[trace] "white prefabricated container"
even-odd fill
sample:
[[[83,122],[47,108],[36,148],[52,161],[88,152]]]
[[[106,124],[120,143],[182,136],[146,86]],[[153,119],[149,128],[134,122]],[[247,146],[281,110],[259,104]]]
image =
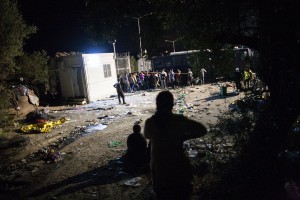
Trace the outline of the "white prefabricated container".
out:
[[[117,78],[115,62],[113,58],[113,53],[97,53],[93,54],[78,54],[65,56],[61,57],[58,67],[60,83],[61,90],[63,98],[86,98],[88,102],[95,101],[107,97],[116,93],[116,89],[112,86],[117,82]]]

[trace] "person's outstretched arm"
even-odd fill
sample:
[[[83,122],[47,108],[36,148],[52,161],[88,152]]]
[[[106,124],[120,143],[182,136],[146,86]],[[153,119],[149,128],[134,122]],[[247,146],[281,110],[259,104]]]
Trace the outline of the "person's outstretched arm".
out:
[[[184,140],[186,140],[196,138],[203,136],[207,133],[207,130],[205,126],[200,123],[193,120],[187,119],[186,119],[185,123],[185,127]]]

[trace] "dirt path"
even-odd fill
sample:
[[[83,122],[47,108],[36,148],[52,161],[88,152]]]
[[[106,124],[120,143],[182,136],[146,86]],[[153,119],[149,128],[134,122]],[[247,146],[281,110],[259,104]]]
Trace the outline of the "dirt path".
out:
[[[116,98],[105,99],[82,106],[56,107],[45,108],[55,120],[65,117],[70,120],[48,133],[34,134],[26,134],[21,136],[29,139],[29,143],[23,147],[7,149],[1,153],[1,161],[6,160],[1,169],[10,169],[4,171],[0,177],[3,182],[4,194],[0,195],[1,199],[155,199],[150,182],[149,174],[142,174],[130,175],[124,172],[117,158],[123,154],[126,149],[126,137],[131,133],[134,122],[140,121],[143,129],[145,120],[155,112],[155,98],[159,91],[143,92],[126,95],[126,101],[130,105],[119,105]],[[201,122],[208,128],[213,124],[217,123],[218,116],[227,110],[230,103],[237,99],[242,97],[241,95],[219,96],[219,85],[203,85],[201,86],[189,87],[179,90],[171,90],[175,97],[176,101],[174,112],[179,113]],[[58,148],[63,159],[54,163],[47,163],[39,159],[40,153],[51,146]],[[135,187],[124,185],[124,182],[136,176],[141,177],[140,186]],[[95,126],[101,124],[108,126],[102,130],[95,131],[90,133],[86,132],[87,128]],[[115,147],[108,147],[110,143],[116,141],[120,143]],[[232,94],[233,88],[229,87],[227,93]]]

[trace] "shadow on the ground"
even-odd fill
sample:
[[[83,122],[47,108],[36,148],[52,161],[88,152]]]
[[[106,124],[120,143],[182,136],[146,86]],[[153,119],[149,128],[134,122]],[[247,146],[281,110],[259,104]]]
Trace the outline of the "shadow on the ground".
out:
[[[202,100],[211,101],[219,99],[224,99],[239,95],[239,93],[233,92],[229,92],[231,93],[226,93],[228,94],[223,96],[219,94],[218,94],[210,96],[206,98],[202,98],[204,99]]]
[[[138,172],[125,172],[123,168],[123,163],[117,159],[116,160],[112,160],[106,165],[81,174],[76,175],[59,182],[52,184],[37,190],[26,196],[29,197],[36,197],[50,193],[55,193],[54,196],[59,197],[64,195],[73,193],[89,187],[109,184],[132,178],[146,173],[148,172],[142,170]]]

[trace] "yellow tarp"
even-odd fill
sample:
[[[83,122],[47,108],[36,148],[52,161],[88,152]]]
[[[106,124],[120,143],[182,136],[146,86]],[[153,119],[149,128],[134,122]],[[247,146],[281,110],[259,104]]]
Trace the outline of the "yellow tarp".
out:
[[[50,121],[43,123],[32,124],[25,126],[24,126],[20,128],[21,132],[25,133],[38,132],[43,133],[47,133],[51,131],[55,126],[63,124],[66,120],[67,122],[66,118],[61,118],[60,120],[56,121]]]

